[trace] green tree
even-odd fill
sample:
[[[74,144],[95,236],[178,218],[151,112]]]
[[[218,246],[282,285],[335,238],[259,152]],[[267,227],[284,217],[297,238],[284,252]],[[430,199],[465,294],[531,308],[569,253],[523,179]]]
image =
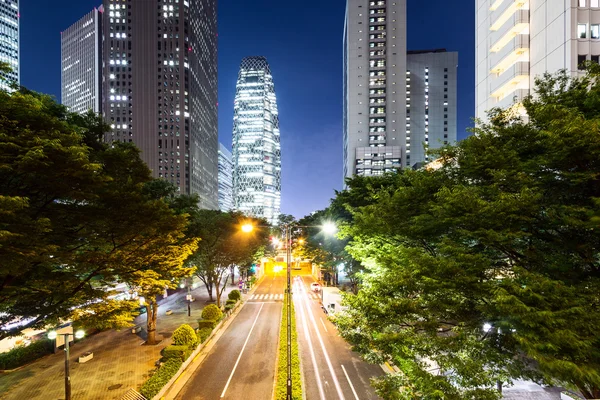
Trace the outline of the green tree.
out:
[[[440,151],[440,169],[398,172],[387,187],[370,193],[356,180],[349,181],[349,194],[370,198],[367,205],[351,207],[354,223],[342,229],[353,239],[346,250],[368,268],[361,289],[356,296],[347,296],[348,314],[338,320],[341,332],[369,361],[393,360],[402,373],[381,379],[376,385],[382,397],[393,399],[491,399],[500,397],[495,384],[525,376],[578,389],[586,398],[600,398],[600,235],[597,228],[598,202],[600,195],[600,87],[597,68],[593,67],[584,79],[571,79],[564,74],[544,76],[536,82],[536,95],[523,103],[530,120],[524,121],[511,110],[492,110],[489,123],[478,123],[473,136]]]
[[[268,231],[257,229],[250,233],[241,232],[241,224],[248,223],[258,226],[266,222],[262,220],[246,218],[241,213],[235,212],[226,213],[213,210],[199,210],[192,215],[191,227],[194,233],[200,240],[198,248],[188,260],[188,264],[195,269],[195,273],[206,286],[211,301],[213,301],[213,287],[215,291],[217,305],[220,305],[221,296],[226,286],[227,279],[229,275],[231,266],[250,264],[258,251],[268,243]]]

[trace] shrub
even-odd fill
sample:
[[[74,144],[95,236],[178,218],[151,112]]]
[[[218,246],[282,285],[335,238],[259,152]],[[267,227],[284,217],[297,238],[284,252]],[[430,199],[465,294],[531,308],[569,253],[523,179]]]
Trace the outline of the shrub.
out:
[[[225,307],[225,312],[227,312],[233,309],[235,305],[233,304],[226,304]]]
[[[222,312],[218,306],[213,304],[210,304],[204,308],[201,315],[202,319],[207,320],[212,320],[216,321],[220,320],[223,316]]]
[[[198,322],[198,327],[200,330],[204,328],[207,328],[211,330],[211,331],[216,327],[217,323],[218,322],[214,320],[200,319]]]
[[[141,394],[148,399],[152,399],[169,381],[177,372],[181,366],[183,362],[180,358],[176,357],[168,360],[141,386],[140,391]]]
[[[18,346],[7,352],[0,354],[0,370],[11,369],[17,368],[31,362],[48,354],[52,353],[54,348],[53,341],[49,339],[43,339],[33,342],[27,346]]]
[[[191,353],[192,355],[192,350],[189,346],[185,345],[181,346],[176,346],[172,345],[164,348],[161,353],[164,360],[169,360],[173,358],[179,358],[182,362],[188,359]],[[195,337],[196,335],[194,332],[194,341],[196,341]]]
[[[194,330],[189,324],[183,324],[175,330],[173,334],[173,344],[180,346],[194,346],[196,339],[196,335]]]
[[[290,298],[286,295],[284,301],[284,306],[282,310],[282,315],[280,324],[279,351],[279,356],[276,376],[275,399],[278,400],[286,399],[287,387],[287,316],[286,312],[287,308],[287,302]],[[292,303],[292,318],[291,322],[292,342],[292,372],[293,400],[300,400],[303,398],[302,391],[302,378],[300,370],[300,363],[294,307]]]
[[[198,330],[197,336],[199,343],[204,343],[208,337],[209,337],[212,332],[212,329],[207,327],[205,327]]]
[[[228,299],[226,302],[226,305],[235,305],[237,302],[237,300]]]
[[[241,294],[239,290],[232,290],[228,295],[228,299],[237,301],[241,299]]]

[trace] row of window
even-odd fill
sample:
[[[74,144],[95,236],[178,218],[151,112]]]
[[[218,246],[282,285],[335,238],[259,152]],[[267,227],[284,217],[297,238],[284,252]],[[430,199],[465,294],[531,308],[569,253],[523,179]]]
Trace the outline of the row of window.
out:
[[[594,8],[598,8],[600,5],[600,0],[590,0],[590,7]],[[580,7],[586,7],[587,5],[587,1],[585,0],[579,0],[578,5]]]
[[[577,27],[577,32],[578,38],[585,39],[587,38],[588,30],[587,24],[583,23],[579,23]],[[591,40],[592,39],[600,39],[600,24],[591,24],[590,27],[589,32]]]

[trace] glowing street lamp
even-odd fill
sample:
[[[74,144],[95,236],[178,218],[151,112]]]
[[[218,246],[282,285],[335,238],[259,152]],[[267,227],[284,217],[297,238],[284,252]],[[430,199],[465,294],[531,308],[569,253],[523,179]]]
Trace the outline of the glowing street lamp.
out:
[[[69,343],[69,336],[74,336],[74,338],[80,339],[84,337],[86,333],[82,330],[78,330],[73,334],[72,332],[64,333],[59,333],[54,330],[48,332],[48,339],[55,340],[59,335],[63,337],[65,344],[65,400],[71,400],[71,384],[70,375],[69,358],[70,354]]]
[[[243,224],[241,228],[244,233],[249,233],[253,231],[254,227],[252,224]]]
[[[326,222],[322,227],[323,232],[324,232],[327,234],[334,234],[337,232],[337,228],[335,224],[331,222]]]

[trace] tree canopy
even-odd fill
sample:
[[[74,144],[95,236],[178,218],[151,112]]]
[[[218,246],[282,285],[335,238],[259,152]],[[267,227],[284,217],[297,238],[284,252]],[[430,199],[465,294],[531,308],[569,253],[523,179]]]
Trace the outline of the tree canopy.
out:
[[[402,373],[380,379],[376,385],[382,397],[392,399],[499,399],[496,383],[524,377],[574,388],[590,399],[600,397],[600,231],[598,227],[600,188],[600,89],[597,69],[592,68],[585,78],[571,79],[563,73],[538,78],[534,95],[523,102],[528,118],[524,120],[512,110],[492,110],[489,123],[479,122],[472,135],[455,146],[447,146],[439,151],[440,167],[415,171],[407,170],[385,177],[387,184],[374,191],[369,178],[358,177],[348,181],[349,189],[336,198],[352,213],[352,223],[345,226],[342,233],[352,239],[345,250],[368,268],[357,296],[345,296],[349,312],[337,321],[343,336],[370,361],[393,360]],[[351,200],[367,199],[363,205]]]

